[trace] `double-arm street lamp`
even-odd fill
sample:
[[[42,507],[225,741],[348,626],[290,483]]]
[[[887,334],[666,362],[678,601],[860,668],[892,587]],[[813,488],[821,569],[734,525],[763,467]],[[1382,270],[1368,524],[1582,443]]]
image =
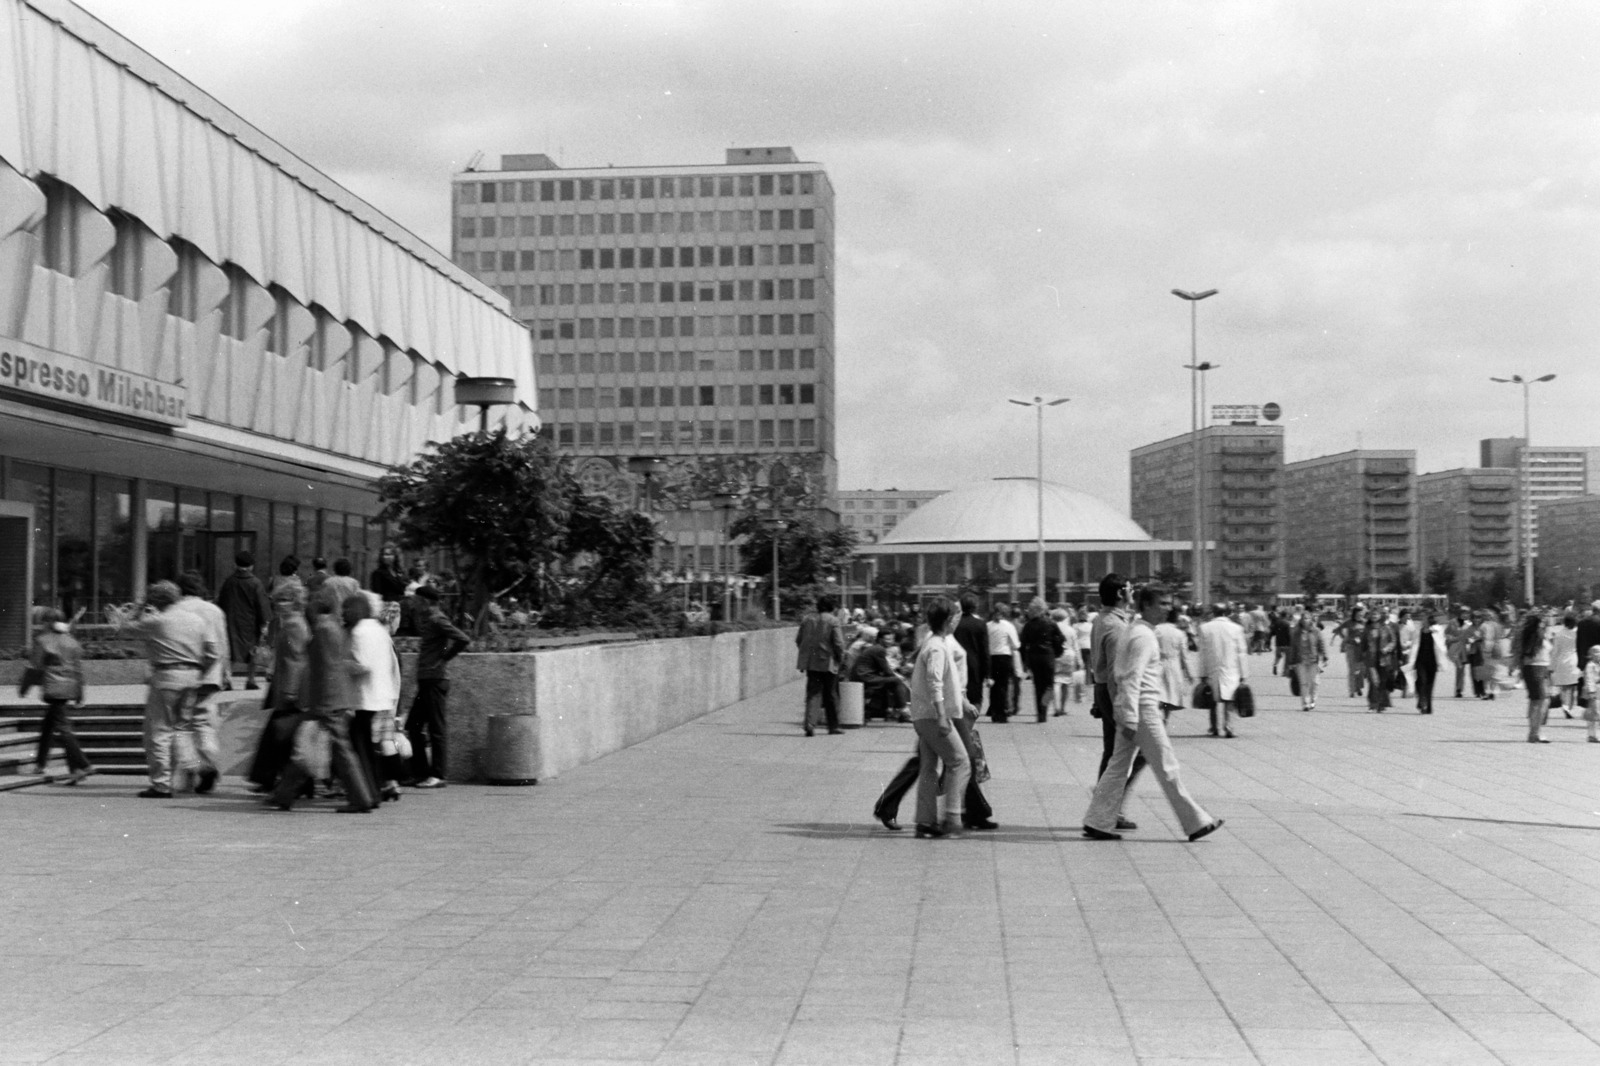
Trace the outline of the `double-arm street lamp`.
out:
[[[1522,535],[1526,604],[1533,607],[1535,600],[1532,536],[1534,521],[1531,478],[1531,441],[1530,394],[1531,384],[1548,382],[1555,379],[1556,374],[1547,374],[1541,377],[1526,379],[1520,375],[1513,375],[1508,378],[1492,377],[1490,381],[1520,385],[1524,395],[1524,435],[1521,455]]]
[[[1032,407],[1036,410],[1036,442],[1037,464],[1036,495],[1037,515],[1037,581],[1038,595],[1041,600],[1046,600],[1046,584],[1043,509],[1043,474],[1042,419],[1044,409],[1069,402],[1069,398],[1047,399],[1041,396],[1035,396],[1028,400],[1011,398],[1008,402],[1019,406]]]
[[[1173,288],[1172,294],[1188,302],[1191,313],[1191,363],[1184,367],[1191,370],[1191,424],[1194,472],[1193,481],[1193,534],[1191,558],[1191,583],[1194,602],[1203,602],[1209,591],[1205,576],[1205,538],[1203,526],[1203,469],[1200,431],[1203,381],[1201,375],[1206,371],[1219,368],[1220,364],[1202,363],[1197,358],[1197,303],[1219,293],[1214,289],[1196,292]]]

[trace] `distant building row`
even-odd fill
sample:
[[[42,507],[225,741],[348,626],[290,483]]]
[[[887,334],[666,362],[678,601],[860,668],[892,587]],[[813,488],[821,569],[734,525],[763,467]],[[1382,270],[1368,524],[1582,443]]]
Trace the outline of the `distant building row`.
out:
[[[1518,567],[1524,539],[1539,561],[1540,587],[1564,594],[1600,583],[1600,538],[1589,534],[1600,512],[1600,448],[1534,446],[1526,454],[1532,508],[1520,532],[1518,479],[1524,451],[1521,438],[1489,439],[1480,443],[1480,466],[1417,475],[1413,450],[1356,450],[1285,464],[1282,426],[1237,424],[1202,429],[1200,450],[1203,472],[1202,531],[1214,545],[1206,560],[1205,577],[1213,593],[1232,596],[1299,591],[1301,577],[1312,564],[1320,564],[1333,585],[1380,591],[1410,572],[1419,582],[1442,561],[1450,564],[1458,590]],[[1194,523],[1194,439],[1185,434],[1133,450],[1130,467],[1132,517],[1159,540],[1190,539]]]

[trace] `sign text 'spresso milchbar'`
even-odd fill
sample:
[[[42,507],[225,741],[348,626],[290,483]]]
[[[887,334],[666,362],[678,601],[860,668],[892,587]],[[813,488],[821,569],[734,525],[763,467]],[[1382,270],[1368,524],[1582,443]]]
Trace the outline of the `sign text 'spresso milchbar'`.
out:
[[[116,413],[129,417],[172,425],[183,425],[187,421],[186,388],[12,340],[0,341],[0,387],[64,402]]]

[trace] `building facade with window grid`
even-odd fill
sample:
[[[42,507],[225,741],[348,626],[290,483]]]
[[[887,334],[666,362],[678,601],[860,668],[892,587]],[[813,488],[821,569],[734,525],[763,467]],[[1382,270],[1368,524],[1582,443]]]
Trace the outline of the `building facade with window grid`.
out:
[[[1488,582],[1498,572],[1515,573],[1519,561],[1517,472],[1509,468],[1459,468],[1422,474],[1416,478],[1419,571],[1423,579],[1439,562],[1448,562],[1453,570],[1457,590],[1464,591],[1477,582]]]
[[[214,583],[232,571],[235,550],[253,549],[266,576],[284,555],[347,557],[364,579],[384,540],[374,481],[427,445],[473,427],[478,414],[454,404],[454,381],[464,375],[514,378],[521,401],[499,409],[494,420],[514,431],[536,427],[530,340],[499,295],[140,48],[67,0],[0,0],[0,188],[0,500],[0,648],[27,641],[29,606],[53,605],[90,623],[141,595],[146,582],[195,569]]]
[[[1582,495],[1540,503],[1538,510],[1538,524],[1544,535],[1539,553],[1535,590],[1540,603],[1563,603],[1570,600],[1580,609],[1593,601],[1600,588],[1600,495]]]
[[[1521,528],[1534,557],[1540,556],[1539,518],[1543,504],[1560,499],[1600,492],[1600,447],[1536,445],[1527,448],[1522,437],[1484,439],[1480,441],[1480,466],[1487,468],[1509,468],[1518,472],[1519,479],[1526,477],[1526,486],[1519,485],[1519,492],[1525,491],[1529,499],[1518,503],[1523,507]]]
[[[627,470],[630,456],[660,456],[667,461],[648,495],[670,537],[681,544],[678,567],[705,569],[725,558],[696,533],[691,503],[723,489],[743,493],[746,499],[829,516],[836,511],[833,192],[825,170],[784,148],[730,149],[721,165],[562,169],[542,155],[503,155],[499,172],[466,172],[453,177],[453,258],[462,267],[502,292],[533,333],[539,378],[538,411],[549,436],[576,456],[580,480],[629,504],[645,501],[644,481]]]
[[[904,517],[949,490],[901,490],[891,489],[842,490],[838,493],[841,524],[855,530],[863,543],[875,543],[884,535],[893,530]]]
[[[1204,465],[1202,533],[1208,546],[1206,571],[1213,595],[1243,599],[1275,592],[1283,588],[1280,480],[1283,468],[1283,426],[1236,424],[1207,426],[1200,431],[1201,460]],[[1188,433],[1134,449],[1130,457],[1130,503],[1132,519],[1159,541],[1190,541],[1193,535],[1194,438]],[[1187,572],[1186,559],[1178,564]]]
[[[1415,452],[1410,450],[1365,450],[1345,452],[1287,464],[1282,472],[1282,500],[1285,568],[1289,591],[1300,589],[1300,578],[1311,564],[1320,564],[1334,587],[1350,581],[1366,592],[1388,591],[1388,584],[1409,570],[1418,575],[1416,544]]]

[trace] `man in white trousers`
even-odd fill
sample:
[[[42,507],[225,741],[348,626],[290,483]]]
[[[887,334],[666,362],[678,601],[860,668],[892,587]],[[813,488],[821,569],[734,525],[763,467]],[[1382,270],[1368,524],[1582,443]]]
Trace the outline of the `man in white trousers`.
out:
[[[1161,585],[1148,585],[1139,590],[1134,601],[1139,617],[1128,626],[1118,642],[1114,669],[1117,736],[1111,759],[1099,778],[1083,824],[1084,837],[1095,840],[1120,840],[1117,829],[1129,774],[1135,754],[1141,751],[1172,806],[1188,839],[1195,842],[1219,828],[1224,821],[1212,818],[1190,795],[1180,779],[1179,765],[1166,731],[1160,702],[1164,691],[1162,663],[1154,626],[1164,621],[1173,604],[1170,592]]]

